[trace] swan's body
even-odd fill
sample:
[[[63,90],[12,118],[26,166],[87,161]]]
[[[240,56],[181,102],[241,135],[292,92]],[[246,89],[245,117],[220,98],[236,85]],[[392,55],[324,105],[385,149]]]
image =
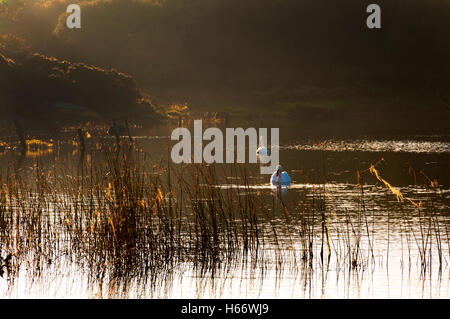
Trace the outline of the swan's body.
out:
[[[269,154],[267,147],[263,146],[260,146],[256,151],[256,155],[259,156],[268,156]]]
[[[266,162],[266,158],[269,156],[269,152],[267,147],[264,144],[263,138],[264,137],[260,136],[260,141],[259,146],[256,151],[256,156],[264,163]]]
[[[286,171],[281,171],[282,169],[283,168],[279,165],[278,165],[275,172],[272,174],[271,179],[271,184],[274,186],[289,186],[291,183],[291,179],[289,175]]]

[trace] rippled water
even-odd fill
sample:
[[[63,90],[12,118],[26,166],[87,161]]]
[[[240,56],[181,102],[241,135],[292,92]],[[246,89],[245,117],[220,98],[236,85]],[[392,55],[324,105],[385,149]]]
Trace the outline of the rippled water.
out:
[[[373,138],[348,140],[328,139],[303,142],[280,141],[280,161],[292,178],[293,184],[279,195],[270,185],[268,175],[260,175],[257,164],[248,165],[252,185],[243,187],[240,178],[223,175],[215,186],[224,191],[228,189],[246,190],[260,197],[267,207],[265,215],[260,217],[262,232],[268,237],[267,242],[256,258],[263,262],[250,264],[243,259],[230,266],[225,265],[214,273],[200,271],[188,263],[180,263],[154,279],[138,278],[125,283],[118,281],[90,282],[76,263],[63,257],[38,278],[29,275],[26,264],[12,286],[5,279],[0,277],[0,295],[4,297],[163,298],[450,298],[450,249],[449,244],[450,222],[450,160],[450,144],[446,137],[434,136],[393,139],[377,139]],[[291,208],[310,203],[320,194],[324,195],[331,214],[328,225],[331,247],[331,259],[326,265],[316,259],[312,268],[301,268],[301,254],[299,242],[291,241],[291,235],[299,230],[289,225],[287,217],[279,212],[280,202]],[[135,138],[152,156],[166,157],[168,134],[150,134]],[[355,246],[355,237],[359,242],[359,251],[363,266],[350,270],[344,262],[349,256],[336,257],[343,249],[339,245],[346,242]],[[366,170],[375,162],[381,175],[407,197],[422,205],[419,210],[408,202],[399,202],[394,194]],[[290,215],[290,220],[305,218],[312,221],[315,230],[314,250],[318,252],[323,244],[322,222],[318,213],[314,216]],[[269,239],[275,228],[278,232],[280,241],[290,249],[283,250]],[[428,264],[424,271],[420,246],[426,246],[425,253]],[[362,180],[357,179],[357,171],[366,171]],[[434,219],[427,219],[428,210],[433,211]],[[430,187],[430,180],[437,180],[437,187]],[[440,256],[436,246],[440,241],[442,245]],[[31,165],[32,160],[25,159],[25,165]],[[248,193],[241,191],[239,196],[245,197]]]
[[[326,140],[311,144],[303,144],[283,146],[284,149],[307,150],[316,150],[339,152],[353,152],[357,151],[362,152],[394,152],[417,153],[440,154],[445,153],[450,153],[450,142],[432,141],[402,140],[382,140],[360,139],[358,140]]]

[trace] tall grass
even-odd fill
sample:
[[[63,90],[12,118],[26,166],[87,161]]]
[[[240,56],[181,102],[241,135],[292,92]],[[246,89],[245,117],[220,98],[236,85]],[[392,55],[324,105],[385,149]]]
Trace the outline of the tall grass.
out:
[[[122,280],[133,278],[158,282],[159,278],[179,266],[189,264],[200,276],[230,273],[237,266],[260,270],[263,276],[268,262],[273,263],[279,275],[289,266],[294,273],[300,271],[305,281],[311,280],[312,272],[319,270],[326,274],[332,265],[338,274],[362,271],[375,266],[374,216],[366,206],[364,191],[364,174],[370,172],[399,198],[417,204],[389,184],[373,166],[359,173],[360,193],[358,210],[338,214],[338,204],[326,188],[325,182],[318,184],[297,203],[286,203],[282,194],[273,191],[271,206],[253,186],[247,166],[235,165],[228,172],[220,171],[215,166],[198,164],[174,166],[165,161],[155,162],[131,140],[114,144],[104,144],[74,162],[57,161],[50,167],[44,167],[37,157],[32,168],[26,174],[11,163],[0,176],[0,270],[12,283],[21,268],[25,268],[34,276],[40,276],[44,270],[61,261],[77,264],[94,281],[108,280],[115,285]],[[420,227],[412,225],[413,220],[403,209],[404,203],[398,202],[398,213],[404,215],[400,227],[404,230],[409,263],[411,267],[411,249],[415,242],[423,272],[430,271],[433,256],[437,251],[439,271],[443,268],[449,243],[448,228],[442,224],[433,205],[414,205]],[[234,187],[217,187],[223,174],[233,178]]]

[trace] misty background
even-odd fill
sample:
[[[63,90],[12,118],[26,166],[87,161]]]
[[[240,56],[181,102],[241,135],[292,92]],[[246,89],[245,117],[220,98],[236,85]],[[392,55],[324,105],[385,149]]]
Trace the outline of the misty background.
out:
[[[126,101],[148,98],[147,104],[187,103],[200,111],[221,111],[269,114],[301,114],[314,116],[315,111],[325,115],[330,112],[435,112],[448,115],[450,103],[450,2],[439,0],[340,1],[322,0],[116,0],[81,1],[82,15],[82,30],[71,30],[66,27],[66,7],[71,1],[14,1],[2,1],[0,23],[3,45],[0,50],[4,57],[11,59],[17,64],[26,64],[32,53],[67,61],[96,66],[104,70],[114,69],[127,88],[119,105],[113,97],[106,104],[117,104],[114,108],[119,114]],[[366,8],[371,2],[381,5],[382,29],[368,29]],[[70,87],[67,100],[76,102],[78,91]],[[101,96],[112,90],[109,84],[97,93]],[[85,92],[85,103],[96,92]],[[97,100],[87,105],[102,104],[97,95]],[[100,83],[89,77],[86,83]],[[44,100],[52,100],[50,90]],[[62,72],[67,79],[67,68]]]

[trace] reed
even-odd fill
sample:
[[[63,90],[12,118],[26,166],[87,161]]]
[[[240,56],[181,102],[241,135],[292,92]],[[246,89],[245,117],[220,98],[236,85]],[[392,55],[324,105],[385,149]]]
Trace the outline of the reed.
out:
[[[104,143],[73,162],[58,160],[47,168],[36,158],[30,174],[11,164],[0,174],[0,275],[6,275],[12,282],[20,269],[25,267],[34,276],[40,276],[45,270],[62,261],[77,264],[95,282],[106,280],[115,287],[126,287],[127,280],[149,280],[154,285],[177,268],[189,264],[201,276],[214,276],[232,273],[235,267],[260,269],[262,277],[268,262],[272,263],[280,276],[288,264],[294,274],[300,272],[306,280],[312,280],[312,273],[320,268],[324,277],[331,267],[339,274],[364,272],[370,265],[375,266],[374,222],[375,217],[366,204],[364,188],[364,173],[371,173],[398,198],[398,213],[404,215],[400,227],[404,230],[410,266],[412,244],[416,244],[423,273],[431,271],[433,255],[437,256],[439,273],[443,268],[449,243],[448,227],[440,220],[432,203],[419,205],[390,184],[374,166],[358,173],[359,181],[356,190],[359,194],[357,211],[342,210],[328,189],[324,178],[313,171],[313,179],[320,182],[310,190],[302,191],[302,201],[290,203],[278,192],[272,192],[270,205],[255,188],[250,168],[242,165],[232,165],[227,172],[211,165],[198,164],[174,166],[168,161],[154,161],[131,140],[123,139],[117,143]],[[223,176],[231,177],[234,184],[229,187],[218,187]],[[414,220],[402,208],[412,203],[417,216]],[[420,223],[414,228],[412,222]],[[391,239],[387,235],[387,246]]]

